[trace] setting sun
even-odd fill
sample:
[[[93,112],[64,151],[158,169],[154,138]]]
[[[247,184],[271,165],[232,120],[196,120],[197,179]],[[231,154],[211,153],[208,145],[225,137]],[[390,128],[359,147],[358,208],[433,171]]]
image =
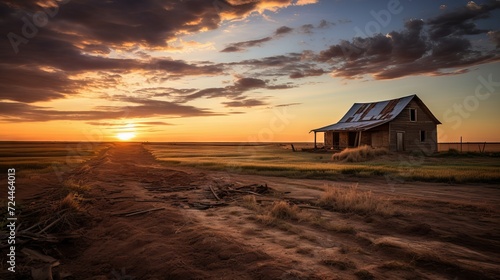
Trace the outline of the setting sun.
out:
[[[116,137],[122,141],[127,141],[135,137],[136,135],[135,126],[133,123],[129,123],[124,126],[118,127],[117,130]]]
[[[135,133],[131,132],[126,132],[122,133],[119,133],[115,136],[119,139],[123,141],[126,141],[131,139],[135,137]]]

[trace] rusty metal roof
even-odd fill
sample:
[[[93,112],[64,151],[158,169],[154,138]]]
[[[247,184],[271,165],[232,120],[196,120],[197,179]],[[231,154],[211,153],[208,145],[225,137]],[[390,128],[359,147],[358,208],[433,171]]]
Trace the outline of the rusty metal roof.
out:
[[[336,131],[362,131],[376,127],[392,120],[399,115],[408,104],[414,99],[419,102],[423,109],[427,111],[430,115],[438,124],[440,123],[432,114],[418,96],[414,95],[404,97],[390,100],[368,103],[355,103],[351,108],[338,123],[333,124],[316,129],[310,130],[315,132]]]

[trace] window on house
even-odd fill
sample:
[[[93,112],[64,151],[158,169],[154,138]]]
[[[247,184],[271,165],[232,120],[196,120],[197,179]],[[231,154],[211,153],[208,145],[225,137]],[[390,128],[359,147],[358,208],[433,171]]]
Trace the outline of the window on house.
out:
[[[417,114],[416,109],[412,108],[408,109],[410,110],[410,121],[414,122],[417,121]]]
[[[426,131],[420,131],[420,142],[425,142],[426,140]]]

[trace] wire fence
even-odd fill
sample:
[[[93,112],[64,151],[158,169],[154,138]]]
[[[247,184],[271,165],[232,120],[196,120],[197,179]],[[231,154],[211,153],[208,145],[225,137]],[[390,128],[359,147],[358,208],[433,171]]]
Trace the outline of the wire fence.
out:
[[[500,152],[500,142],[447,142],[443,143],[438,143],[438,151],[449,151],[451,148],[460,152],[477,152],[481,153],[488,152]]]

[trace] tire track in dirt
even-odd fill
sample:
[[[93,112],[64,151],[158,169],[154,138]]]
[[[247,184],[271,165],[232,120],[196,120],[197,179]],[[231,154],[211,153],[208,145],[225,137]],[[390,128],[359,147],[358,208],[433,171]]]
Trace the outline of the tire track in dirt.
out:
[[[190,184],[204,179],[203,174],[190,174],[185,172],[170,170],[159,165],[150,154],[137,144],[118,144],[99,159],[89,162],[71,175],[77,179],[92,185],[92,190],[90,195],[92,206],[86,207],[96,222],[87,235],[87,248],[77,257],[67,262],[64,267],[82,279],[95,276],[110,276],[110,271],[120,271],[124,269],[128,275],[142,279],[277,279],[287,272],[287,268],[274,260],[267,254],[257,248],[251,249],[245,244],[238,243],[221,233],[211,230],[183,209],[170,206],[171,201],[159,202],[137,202],[136,200],[156,200],[155,195],[143,188],[151,182],[164,182],[170,186]],[[165,206],[164,210],[131,217],[112,216],[116,213]]]
[[[496,229],[500,227],[499,189],[489,186],[451,185],[411,182],[398,186],[395,191],[379,180],[349,178],[339,182],[246,175],[204,170],[158,162],[140,143],[116,143],[108,150],[69,173],[64,177],[91,186],[82,205],[93,219],[83,239],[62,246],[62,269],[70,272],[78,279],[115,279],[118,272],[140,279],[458,279],[494,279],[500,272],[498,263],[500,246]],[[386,217],[373,214],[342,213],[318,209],[302,208],[298,219],[280,219],[270,224],[262,220],[262,211],[269,208],[274,201],[315,204],[323,192],[331,185],[352,185],[356,183],[360,189],[373,191],[374,195],[390,200],[401,214]],[[259,211],[245,205],[242,195],[227,198],[227,206],[212,208],[198,206],[218,204],[208,186],[220,187],[229,183],[238,185],[267,184],[274,192],[257,197]],[[163,209],[127,217],[119,214],[148,209]]]

